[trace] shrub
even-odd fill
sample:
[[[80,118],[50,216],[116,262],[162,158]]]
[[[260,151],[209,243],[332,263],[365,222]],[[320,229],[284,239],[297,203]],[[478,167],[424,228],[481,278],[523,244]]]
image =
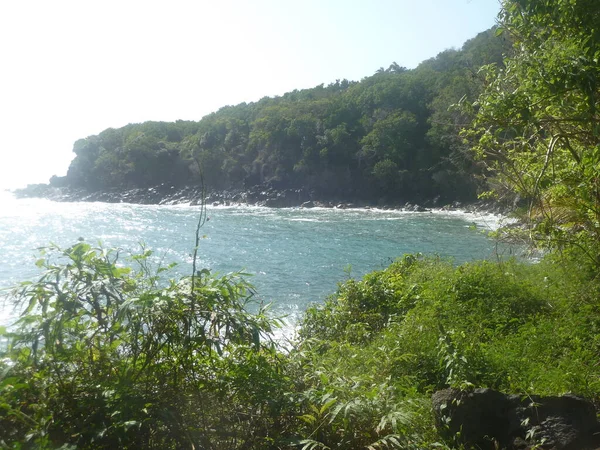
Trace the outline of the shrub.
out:
[[[323,306],[314,306],[308,310],[299,333],[297,349],[291,356],[303,380],[298,401],[304,408],[302,429],[308,445],[321,445],[334,448],[377,448],[386,436],[395,436],[389,448],[429,448],[438,439],[428,407],[428,397],[433,391],[449,386],[462,388],[489,387],[511,393],[556,395],[570,392],[597,399],[600,392],[600,372],[596,356],[600,350],[600,310],[597,280],[578,270],[579,261],[549,257],[537,264],[513,261],[495,262],[478,261],[455,267],[451,262],[433,258],[406,256],[382,271],[374,272],[359,280],[348,280]],[[396,423],[389,422],[389,417],[398,417]]]
[[[246,306],[252,296],[252,287],[237,273],[214,278],[206,269],[192,278],[166,280],[163,268],[152,274],[148,269],[149,252],[128,259],[137,270],[119,264],[117,251],[100,249],[81,242],[65,250],[50,246],[37,264],[46,271],[37,281],[23,283],[14,291],[14,297],[24,308],[9,339],[0,387],[0,443],[18,449],[22,443],[39,448],[54,448],[62,445],[80,448],[238,448],[268,448],[277,436],[273,418],[282,415],[280,397],[287,380],[281,371],[281,358],[268,336],[274,324],[261,308],[257,314],[247,313]]]

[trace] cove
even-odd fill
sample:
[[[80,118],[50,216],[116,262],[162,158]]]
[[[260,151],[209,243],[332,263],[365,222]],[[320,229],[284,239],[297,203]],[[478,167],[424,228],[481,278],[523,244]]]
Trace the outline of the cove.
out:
[[[285,315],[293,323],[309,304],[321,301],[335,290],[338,282],[386,267],[396,258],[408,253],[436,254],[444,258],[452,258],[458,263],[478,259],[495,258],[498,252],[505,256],[511,252],[509,248],[498,245],[483,232],[498,227],[500,216],[441,211],[422,213],[366,209],[286,208],[281,209],[242,206],[238,207],[208,207],[209,220],[201,230],[202,238],[199,249],[199,267],[222,273],[241,270],[252,275],[250,280],[256,288],[258,301],[272,304],[274,314]],[[16,199],[3,195],[0,205],[0,288],[9,287],[20,281],[33,278],[39,273],[34,263],[38,254],[35,249],[53,243],[65,247],[73,244],[80,238],[93,245],[100,243],[107,247],[119,247],[124,252],[139,252],[142,244],[153,251],[152,261],[157,266],[178,263],[173,276],[190,273],[198,207],[73,202],[62,203],[39,199]],[[6,307],[0,317],[9,314]]]

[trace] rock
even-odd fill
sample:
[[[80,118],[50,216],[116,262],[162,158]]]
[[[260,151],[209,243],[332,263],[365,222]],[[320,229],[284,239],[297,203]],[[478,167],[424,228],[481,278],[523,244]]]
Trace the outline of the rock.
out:
[[[283,208],[295,207],[299,206],[306,201],[306,193],[303,189],[295,190],[290,189],[278,191],[272,189],[267,192],[267,197],[263,205],[270,207]]]
[[[202,204],[202,196],[206,194],[205,205],[224,205],[228,201],[230,205],[251,204],[280,208],[295,207],[320,207],[344,209],[369,206],[382,208],[387,210],[399,208],[399,204],[388,198],[382,197],[375,203],[368,200],[357,200],[355,191],[348,191],[333,197],[335,203],[324,199],[316,190],[282,188],[282,183],[269,183],[251,186],[242,191],[238,186],[229,190],[204,192],[202,186],[196,185],[181,186],[168,183],[142,188],[130,186],[105,190],[88,190],[84,188],[65,185],[66,181],[61,177],[54,177],[50,184],[31,185],[26,188],[13,191],[16,197],[41,197],[56,201],[71,202],[75,201],[144,204],[159,204],[163,205],[184,204],[195,206]],[[477,202],[477,204],[465,204],[465,208],[474,208],[487,212],[507,213],[507,209],[494,203]],[[429,211],[424,206],[430,207],[432,202],[425,201],[422,206],[406,203],[402,209],[409,211]],[[463,206],[459,202],[455,202],[442,208],[448,210]]]
[[[595,409],[591,403],[582,398],[571,395],[567,395],[559,397],[535,397],[524,399],[525,406],[518,409],[517,413],[522,422],[528,419],[535,441],[544,442],[543,448],[580,450],[591,445],[595,448],[598,446],[592,443],[591,435],[597,430],[598,426]]]
[[[487,389],[477,389],[472,392],[465,392],[454,389],[446,389],[433,394],[432,400],[437,426],[442,434],[449,439],[453,439],[460,431],[460,441],[465,444],[485,449],[495,449],[493,440],[497,441],[501,448],[506,448],[511,441],[510,437],[515,433],[519,426],[515,415],[510,415],[511,407],[510,402],[504,394]]]
[[[583,450],[600,448],[600,440],[597,435],[599,428],[594,407],[592,403],[582,398],[570,395],[558,397],[548,397],[530,396],[522,398],[514,395],[508,395],[489,389],[476,389],[472,391],[462,391],[455,389],[446,389],[433,394],[432,401],[437,425],[441,434],[451,440],[458,436],[458,440],[468,448],[521,450],[529,449],[538,444],[540,449],[549,450]]]

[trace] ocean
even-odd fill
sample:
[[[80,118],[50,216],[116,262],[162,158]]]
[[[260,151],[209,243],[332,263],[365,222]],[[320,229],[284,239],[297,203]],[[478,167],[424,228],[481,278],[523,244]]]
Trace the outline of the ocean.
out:
[[[293,326],[309,304],[323,302],[326,297],[336,291],[337,284],[351,277],[357,278],[371,271],[385,268],[396,258],[408,253],[435,254],[459,263],[477,259],[505,256],[512,251],[491,239],[486,232],[497,228],[503,218],[493,215],[451,211],[407,212],[373,209],[284,208],[280,209],[246,206],[208,207],[208,220],[201,230],[198,267],[222,274],[241,270],[252,275],[249,280],[256,288],[258,301],[272,304],[271,311]],[[178,263],[173,276],[190,274],[195,232],[200,208],[186,205],[169,206],[73,202],[63,203],[40,199],[15,199],[9,192],[0,192],[0,289],[7,289],[21,281],[33,279],[41,273],[34,263],[38,256],[37,248],[53,243],[66,248],[81,238],[90,244],[121,248],[123,253],[140,251],[142,244],[153,251],[152,262],[157,266]],[[16,312],[6,303],[0,310],[0,324],[9,324]]]

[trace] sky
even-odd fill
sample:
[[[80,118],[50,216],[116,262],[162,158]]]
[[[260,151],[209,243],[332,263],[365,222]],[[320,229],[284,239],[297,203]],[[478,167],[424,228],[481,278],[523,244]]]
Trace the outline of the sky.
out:
[[[144,0],[2,0],[0,8],[0,188],[24,186],[29,183],[47,182],[51,175],[64,175],[73,156],[72,149],[75,140],[97,134],[107,128],[148,121],[198,120],[223,106],[255,101],[287,92],[331,83],[338,79],[359,80],[392,63],[411,68],[449,48],[460,48],[465,41],[494,25],[500,6],[499,0],[177,0],[162,1]]]

